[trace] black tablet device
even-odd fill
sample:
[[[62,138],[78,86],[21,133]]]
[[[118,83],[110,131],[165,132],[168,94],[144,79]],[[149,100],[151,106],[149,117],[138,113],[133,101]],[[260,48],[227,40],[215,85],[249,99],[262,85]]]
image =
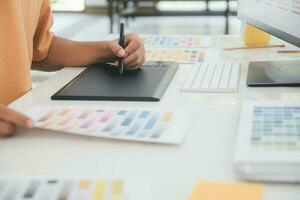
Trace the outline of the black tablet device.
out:
[[[254,62],[250,62],[249,67],[247,81],[247,85],[252,87],[257,86],[300,86],[300,61],[294,60],[290,60],[286,61],[274,61]]]
[[[164,92],[178,69],[178,64],[171,62],[146,62],[141,69],[131,71],[127,69],[121,76],[117,71],[116,67],[109,64],[95,64],[90,66],[66,85],[50,98],[53,100],[101,100],[124,101],[159,101]]]

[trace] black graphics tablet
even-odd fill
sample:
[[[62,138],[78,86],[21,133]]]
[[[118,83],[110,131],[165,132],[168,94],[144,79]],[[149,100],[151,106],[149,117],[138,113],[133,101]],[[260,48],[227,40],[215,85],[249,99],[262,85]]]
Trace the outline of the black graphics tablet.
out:
[[[159,101],[176,72],[178,68],[178,64],[171,62],[146,62],[141,69],[130,71],[126,71],[121,75],[119,75],[116,68],[109,64],[95,64],[90,66],[66,85],[50,98],[53,100],[101,100],[124,101]]]

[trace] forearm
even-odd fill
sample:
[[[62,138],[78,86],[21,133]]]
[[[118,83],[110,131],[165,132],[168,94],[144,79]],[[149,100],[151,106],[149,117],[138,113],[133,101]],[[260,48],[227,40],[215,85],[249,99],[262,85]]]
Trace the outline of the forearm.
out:
[[[107,47],[108,43],[107,41],[99,42],[81,42],[73,41],[57,37],[54,37],[47,58],[41,61],[32,63],[32,67],[40,70],[49,71],[56,70],[63,67],[68,66],[85,66],[92,63],[99,62],[108,62],[113,60],[112,56]]]

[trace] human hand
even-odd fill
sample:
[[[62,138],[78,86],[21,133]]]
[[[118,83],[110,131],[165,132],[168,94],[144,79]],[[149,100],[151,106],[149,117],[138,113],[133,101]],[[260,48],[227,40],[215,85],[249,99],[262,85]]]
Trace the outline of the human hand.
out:
[[[124,61],[126,69],[130,70],[134,70],[139,68],[145,61],[145,53],[144,44],[143,40],[136,34],[134,33],[130,33],[125,36],[126,47],[125,50],[118,44],[118,40],[114,40],[110,42],[109,41],[108,47],[114,56],[114,60],[116,60],[121,57],[121,58],[124,57],[125,59]]]
[[[18,112],[4,106],[0,105],[0,137],[9,136],[13,134],[16,130],[16,125],[20,125],[29,128],[33,128],[33,121],[29,118],[26,116],[25,116]]]

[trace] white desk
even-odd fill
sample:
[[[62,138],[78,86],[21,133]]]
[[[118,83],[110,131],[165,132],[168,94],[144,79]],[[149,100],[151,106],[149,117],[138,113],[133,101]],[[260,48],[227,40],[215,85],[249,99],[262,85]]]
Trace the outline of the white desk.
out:
[[[247,64],[242,67],[242,76],[239,94],[226,94],[184,93],[180,92],[180,88],[191,65],[182,65],[173,80],[161,101],[157,103],[151,102],[116,102],[96,101],[92,102],[76,101],[51,101],[49,97],[85,68],[66,68],[61,71],[15,102],[10,106],[16,109],[22,111],[33,105],[95,105],[128,106],[174,107],[191,108],[197,111],[190,129],[183,143],[175,146],[116,141],[90,137],[76,136],[45,131],[19,129],[15,137],[0,140],[0,176],[9,174],[28,175],[85,175],[89,176],[132,175],[137,174],[150,176],[153,182],[150,190],[152,194],[150,199],[161,200],[186,200],[198,179],[206,179],[232,181],[239,180],[234,171],[233,161],[236,133],[239,118],[240,104],[243,99],[270,99],[300,101],[300,88],[247,88],[245,84],[247,69]],[[261,49],[259,50],[248,50],[217,53],[218,59],[229,60],[242,60],[246,63],[251,60],[300,59],[299,55],[280,55],[276,53],[278,49]],[[300,199],[300,185],[278,184],[267,184],[266,200],[277,200],[281,199],[290,200]],[[220,37],[215,37],[215,42],[235,40],[237,38],[223,36],[221,41]]]

